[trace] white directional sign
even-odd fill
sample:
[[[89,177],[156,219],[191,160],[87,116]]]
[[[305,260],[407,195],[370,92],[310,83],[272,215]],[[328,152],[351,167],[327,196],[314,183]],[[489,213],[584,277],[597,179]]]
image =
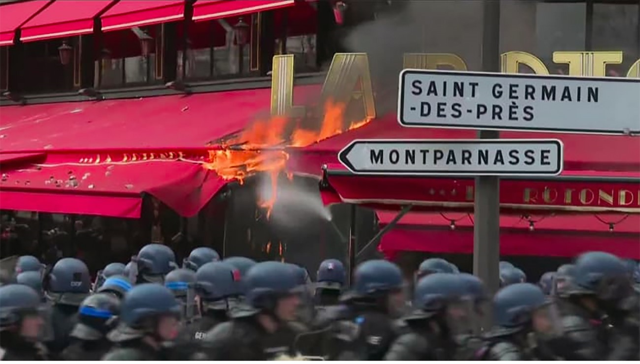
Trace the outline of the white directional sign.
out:
[[[398,118],[400,124],[407,127],[437,127],[506,130],[545,131],[605,134],[640,134],[640,79],[622,78],[604,78],[510,74],[444,71],[404,70],[400,75]]]
[[[563,168],[563,144],[560,140],[477,139],[475,140],[354,140],[339,153],[339,161],[354,174],[375,175],[412,175],[416,176],[427,175],[490,176],[521,175],[559,175]]]

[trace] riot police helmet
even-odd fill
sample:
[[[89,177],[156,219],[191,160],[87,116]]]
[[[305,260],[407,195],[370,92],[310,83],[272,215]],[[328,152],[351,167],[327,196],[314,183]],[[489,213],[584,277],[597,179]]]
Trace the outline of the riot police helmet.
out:
[[[44,265],[35,257],[30,255],[25,255],[19,257],[16,263],[15,269],[15,273],[19,274],[23,272],[34,271],[40,272],[44,269]]]
[[[16,277],[16,283],[28,286],[32,288],[41,295],[43,295],[43,276],[41,272],[35,271],[24,271],[26,272],[19,273]]]
[[[514,334],[521,331],[532,327],[538,331],[560,330],[561,322],[558,312],[553,303],[544,293],[541,288],[533,284],[527,283],[514,283],[499,290],[494,297],[493,302],[493,315],[494,321],[497,327],[494,331],[495,334],[506,335]]]
[[[165,286],[173,292],[176,297],[187,297],[187,291],[194,288],[196,280],[196,273],[190,269],[181,268],[172,271],[167,274],[165,278]]]
[[[353,283],[350,292],[346,292],[344,299],[354,298],[377,297],[385,295],[393,291],[398,291],[402,290],[404,283],[402,273],[399,267],[394,263],[384,260],[370,260],[357,266],[353,275]]]
[[[500,270],[500,280],[501,288],[512,284],[526,282],[526,277],[523,271],[517,268],[513,267],[514,268],[507,268]]]
[[[635,260],[631,259],[626,259],[623,261],[624,263],[629,277],[633,279],[633,275],[637,268],[638,264]]]
[[[166,317],[170,317],[174,318],[177,325],[182,309],[171,290],[162,285],[153,283],[145,283],[135,286],[127,293],[121,303],[120,310],[120,322],[119,326],[108,334],[109,340],[113,342],[123,342],[149,335],[154,336],[158,335],[158,325],[161,320]]]
[[[546,296],[547,295],[551,295],[553,290],[553,285],[555,281],[556,272],[545,272],[541,277],[538,284]]]
[[[220,257],[218,253],[213,249],[208,247],[199,247],[192,250],[188,257],[184,260],[183,267],[196,271],[205,264],[210,262],[219,261]]]
[[[511,263],[507,261],[500,261],[499,264],[499,269],[501,270],[509,268],[514,268],[515,266]]]
[[[490,298],[487,293],[486,288],[482,280],[476,276],[468,273],[459,273],[459,279],[463,282],[464,288],[464,294],[470,296],[478,305],[486,301]]]
[[[268,261],[257,264],[251,268],[243,278],[245,285],[246,292],[245,300],[248,305],[254,309],[253,314],[260,312],[274,315],[279,302],[282,299],[297,295],[301,290],[298,278],[295,271],[289,266],[283,263],[279,262]],[[252,314],[248,312],[245,314]]]
[[[122,263],[116,262],[109,264],[102,270],[97,273],[96,282],[95,282],[93,290],[96,291],[101,287],[105,280],[112,276],[119,275],[123,275],[125,270],[125,265]]]
[[[90,276],[89,271],[85,263],[78,259],[74,258],[63,258],[56,263],[48,275],[45,279],[45,290],[48,298],[54,302],[66,305],[77,306],[89,295],[91,287]]]
[[[624,298],[632,288],[628,275],[627,270],[622,260],[616,256],[605,252],[588,252],[581,255],[576,259],[572,283],[569,288],[569,294],[574,295],[595,295],[603,301],[617,301]]]
[[[456,265],[452,263],[450,263],[452,269],[452,273],[457,274],[461,273],[460,272],[460,271],[457,265]]]
[[[553,282],[552,290],[552,294],[558,296],[564,296],[569,290],[575,271],[575,265],[571,264],[562,264],[556,271]]]
[[[454,300],[458,300],[466,294],[467,287],[464,279],[457,275],[450,273],[432,273],[419,280],[415,286],[412,305],[414,312],[409,318],[414,319],[430,317],[442,311],[448,303]]]
[[[125,294],[130,291],[133,286],[127,277],[123,275],[115,275],[106,279],[102,286],[96,291],[99,293],[107,293],[111,294],[120,300],[124,298]]]
[[[229,309],[227,299],[240,296],[243,292],[241,281],[240,271],[230,264],[218,261],[207,263],[200,267],[196,273],[196,292],[200,298],[204,309],[225,310]]]
[[[44,308],[40,295],[29,286],[18,284],[9,284],[0,287],[0,332],[5,331],[16,331],[25,337],[25,333],[15,328],[20,328],[26,318],[31,317],[41,317]],[[28,339],[35,339],[40,333],[27,333]],[[42,320],[40,326],[41,329],[44,323]]]
[[[159,244],[148,244],[141,249],[138,254],[133,260],[134,265],[130,267],[130,274],[136,276],[136,283],[163,283],[166,275],[170,272],[178,267],[176,263],[174,252],[167,246]]]
[[[418,279],[427,275],[435,273],[454,273],[454,268],[453,270],[452,264],[445,260],[440,258],[430,258],[423,261],[420,265],[417,272],[417,277]]]
[[[222,261],[233,266],[240,271],[241,277],[245,277],[249,269],[258,264],[254,260],[244,257],[228,257]]]
[[[86,341],[91,341],[100,340],[104,338],[108,332],[115,328],[120,311],[120,300],[116,297],[110,294],[104,293],[96,293],[86,298],[81,304],[78,311],[78,321],[69,336]]]
[[[346,274],[344,266],[342,262],[336,259],[328,259],[321,262],[321,263],[318,269],[316,279],[317,282],[316,285],[319,288],[336,289],[341,289],[345,282],[346,278]]]

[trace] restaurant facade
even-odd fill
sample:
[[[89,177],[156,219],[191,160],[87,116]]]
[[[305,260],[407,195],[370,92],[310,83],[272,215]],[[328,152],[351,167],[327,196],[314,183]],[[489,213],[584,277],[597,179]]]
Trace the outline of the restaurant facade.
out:
[[[69,251],[97,249],[78,233],[91,230],[123,258],[148,241],[169,244],[181,255],[196,245],[210,245],[225,255],[245,255],[260,259],[283,259],[311,267],[328,257],[355,258],[356,252],[368,246],[362,257],[376,255],[371,246],[409,268],[426,254],[452,255],[464,267],[473,249],[473,179],[356,177],[337,164],[337,153],[353,139],[374,138],[397,139],[413,138],[448,139],[475,138],[474,131],[403,129],[395,119],[398,74],[402,67],[482,71],[482,3],[461,0],[421,1],[240,1],[236,0],[96,1],[30,0],[0,4],[0,106],[0,208],[3,212],[3,230],[25,221],[35,224],[28,240],[46,241],[42,232],[59,225],[68,227]],[[585,250],[606,250],[627,258],[640,259],[640,144],[636,136],[548,135],[565,143],[565,172],[554,179],[503,179],[501,185],[502,254],[536,263],[541,257],[565,260]],[[529,1],[507,0],[501,2],[500,27],[501,71],[607,77],[640,77],[640,1]],[[3,243],[3,254],[22,253],[22,247]],[[531,134],[506,132],[501,138],[531,138]],[[260,130],[278,131],[277,139],[260,137]],[[321,201],[332,205],[327,215]],[[406,213],[399,221],[394,211]]]

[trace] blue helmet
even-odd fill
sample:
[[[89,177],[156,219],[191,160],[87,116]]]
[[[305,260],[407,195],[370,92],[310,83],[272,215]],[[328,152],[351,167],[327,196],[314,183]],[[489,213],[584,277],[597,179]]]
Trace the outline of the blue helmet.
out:
[[[93,288],[94,291],[97,291],[107,278],[116,275],[123,275],[125,270],[125,266],[123,263],[119,263],[115,262],[117,263],[112,263],[108,264],[105,268],[97,273],[96,281]]]
[[[75,306],[79,306],[86,296],[90,293],[91,285],[89,271],[85,263],[78,259],[72,258],[63,258],[56,263],[45,280],[45,289],[49,298],[58,303]]]
[[[613,301],[621,299],[620,295],[626,294],[631,287],[626,267],[621,259],[611,254],[603,252],[589,252],[581,255],[576,259],[572,282],[569,294],[592,294],[597,296],[604,301]]]
[[[20,256],[16,262],[15,271],[18,274],[23,272],[34,271],[41,272],[44,268],[44,266],[36,257],[28,255]]]
[[[41,309],[42,305],[41,296],[31,288],[25,285],[17,284],[10,284],[0,287],[0,329],[4,330],[6,328],[12,327],[20,325],[22,318],[29,315],[36,314]]]
[[[455,273],[451,263],[443,259],[439,258],[430,258],[423,261],[420,265],[417,272],[417,278],[420,278],[430,274],[437,273]]]
[[[555,280],[556,272],[547,272],[542,275],[538,284],[544,293],[545,295],[549,295],[552,293]]]
[[[245,277],[250,268],[251,268],[257,264],[254,260],[244,257],[228,257],[222,261],[233,266],[240,271],[241,277]]]
[[[633,277],[633,281],[640,284],[640,263],[638,263],[635,270],[634,269]]]
[[[164,280],[164,276],[178,267],[175,260],[175,254],[169,247],[159,244],[148,244],[141,249],[133,261],[136,264],[131,266],[130,274],[132,275],[136,272],[136,283],[141,282],[147,282],[162,283]]]
[[[370,260],[359,265],[355,270],[353,276],[354,281],[351,288],[353,290],[346,296],[361,297],[377,297],[389,293],[390,291],[402,289],[404,283],[402,273],[399,267],[393,263],[385,260]]]
[[[85,341],[93,341],[103,339],[109,331],[113,329],[117,323],[117,319],[120,312],[120,300],[116,297],[112,295],[103,293],[97,293],[86,298],[81,304],[78,311],[78,321],[69,336]]]
[[[317,273],[317,286],[320,288],[336,288],[340,289],[345,283],[346,275],[345,269],[343,263],[338,260],[334,259],[327,259],[322,262],[319,267]]]
[[[196,273],[196,291],[203,302],[203,306],[214,309],[228,309],[227,303],[223,301],[228,298],[239,296],[243,293],[243,287],[241,281],[240,271],[233,266],[224,262],[209,262],[200,267]],[[220,303],[218,306],[216,303]]]
[[[469,296],[478,304],[484,302],[489,299],[485,286],[481,279],[474,275],[467,273],[460,273],[458,278],[462,281],[465,288],[465,293],[463,294]]]
[[[143,326],[148,323],[148,319],[157,318],[161,316],[170,315],[179,316],[181,313],[181,307],[171,290],[159,284],[140,284],[132,288],[125,296],[121,304],[121,314],[120,318],[123,324],[134,329],[143,329]]]
[[[432,273],[421,279],[417,283],[414,289],[414,297],[412,307],[414,311],[409,319],[418,319],[427,318],[442,312],[450,303],[460,300],[467,292],[467,286],[463,278],[459,275],[448,273]]]
[[[195,287],[196,277],[196,273],[189,269],[182,268],[171,271],[167,274],[165,278],[165,286],[171,290],[178,297],[186,297],[188,289],[192,289]]]
[[[637,268],[638,264],[635,260],[631,259],[626,259],[623,261],[627,270],[627,272],[630,278],[633,278],[633,275]]]
[[[122,275],[115,275],[106,279],[102,286],[96,291],[99,293],[110,293],[121,300],[127,292],[131,290],[133,286],[127,277]]]
[[[43,296],[43,276],[41,272],[35,271],[24,271],[26,272],[19,273],[16,277],[16,283],[28,286],[32,288],[37,292]]]
[[[300,288],[299,279],[295,271],[289,266],[284,263],[269,261],[257,264],[249,270],[243,278],[246,290],[246,303],[250,306],[259,311],[273,312],[280,298],[288,296],[296,292]]]
[[[450,263],[452,269],[452,273],[457,274],[461,273],[460,272],[460,271],[456,264]]]
[[[515,283],[501,289],[495,295],[493,301],[493,318],[496,325],[500,327],[501,333],[508,334],[517,332],[528,326],[532,319],[533,311],[548,303],[549,301],[543,292],[538,286],[527,283]]]
[[[196,271],[202,266],[207,263],[221,260],[220,259],[220,256],[215,250],[208,247],[198,247],[191,251],[189,257],[184,260],[183,267]]]
[[[509,268],[515,268],[515,266],[511,263],[507,261],[500,261],[499,264],[499,269],[501,270]]]
[[[500,270],[500,279],[501,287],[507,286],[511,284],[522,283],[526,282],[526,277],[523,271],[519,269],[514,267],[515,268],[507,268]]]
[[[569,290],[571,283],[573,279],[575,269],[575,265],[571,264],[563,264],[557,269],[555,274],[553,283],[552,290],[553,295],[564,296]]]

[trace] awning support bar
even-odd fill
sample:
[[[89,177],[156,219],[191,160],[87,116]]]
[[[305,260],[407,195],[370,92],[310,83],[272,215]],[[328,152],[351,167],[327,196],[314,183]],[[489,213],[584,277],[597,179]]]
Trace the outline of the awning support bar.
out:
[[[412,209],[413,205],[405,205],[402,209],[395,217],[368,242],[366,246],[357,253],[356,259],[360,257],[364,253],[372,246],[376,245],[383,236],[389,231],[394,228],[401,218],[405,216]]]

